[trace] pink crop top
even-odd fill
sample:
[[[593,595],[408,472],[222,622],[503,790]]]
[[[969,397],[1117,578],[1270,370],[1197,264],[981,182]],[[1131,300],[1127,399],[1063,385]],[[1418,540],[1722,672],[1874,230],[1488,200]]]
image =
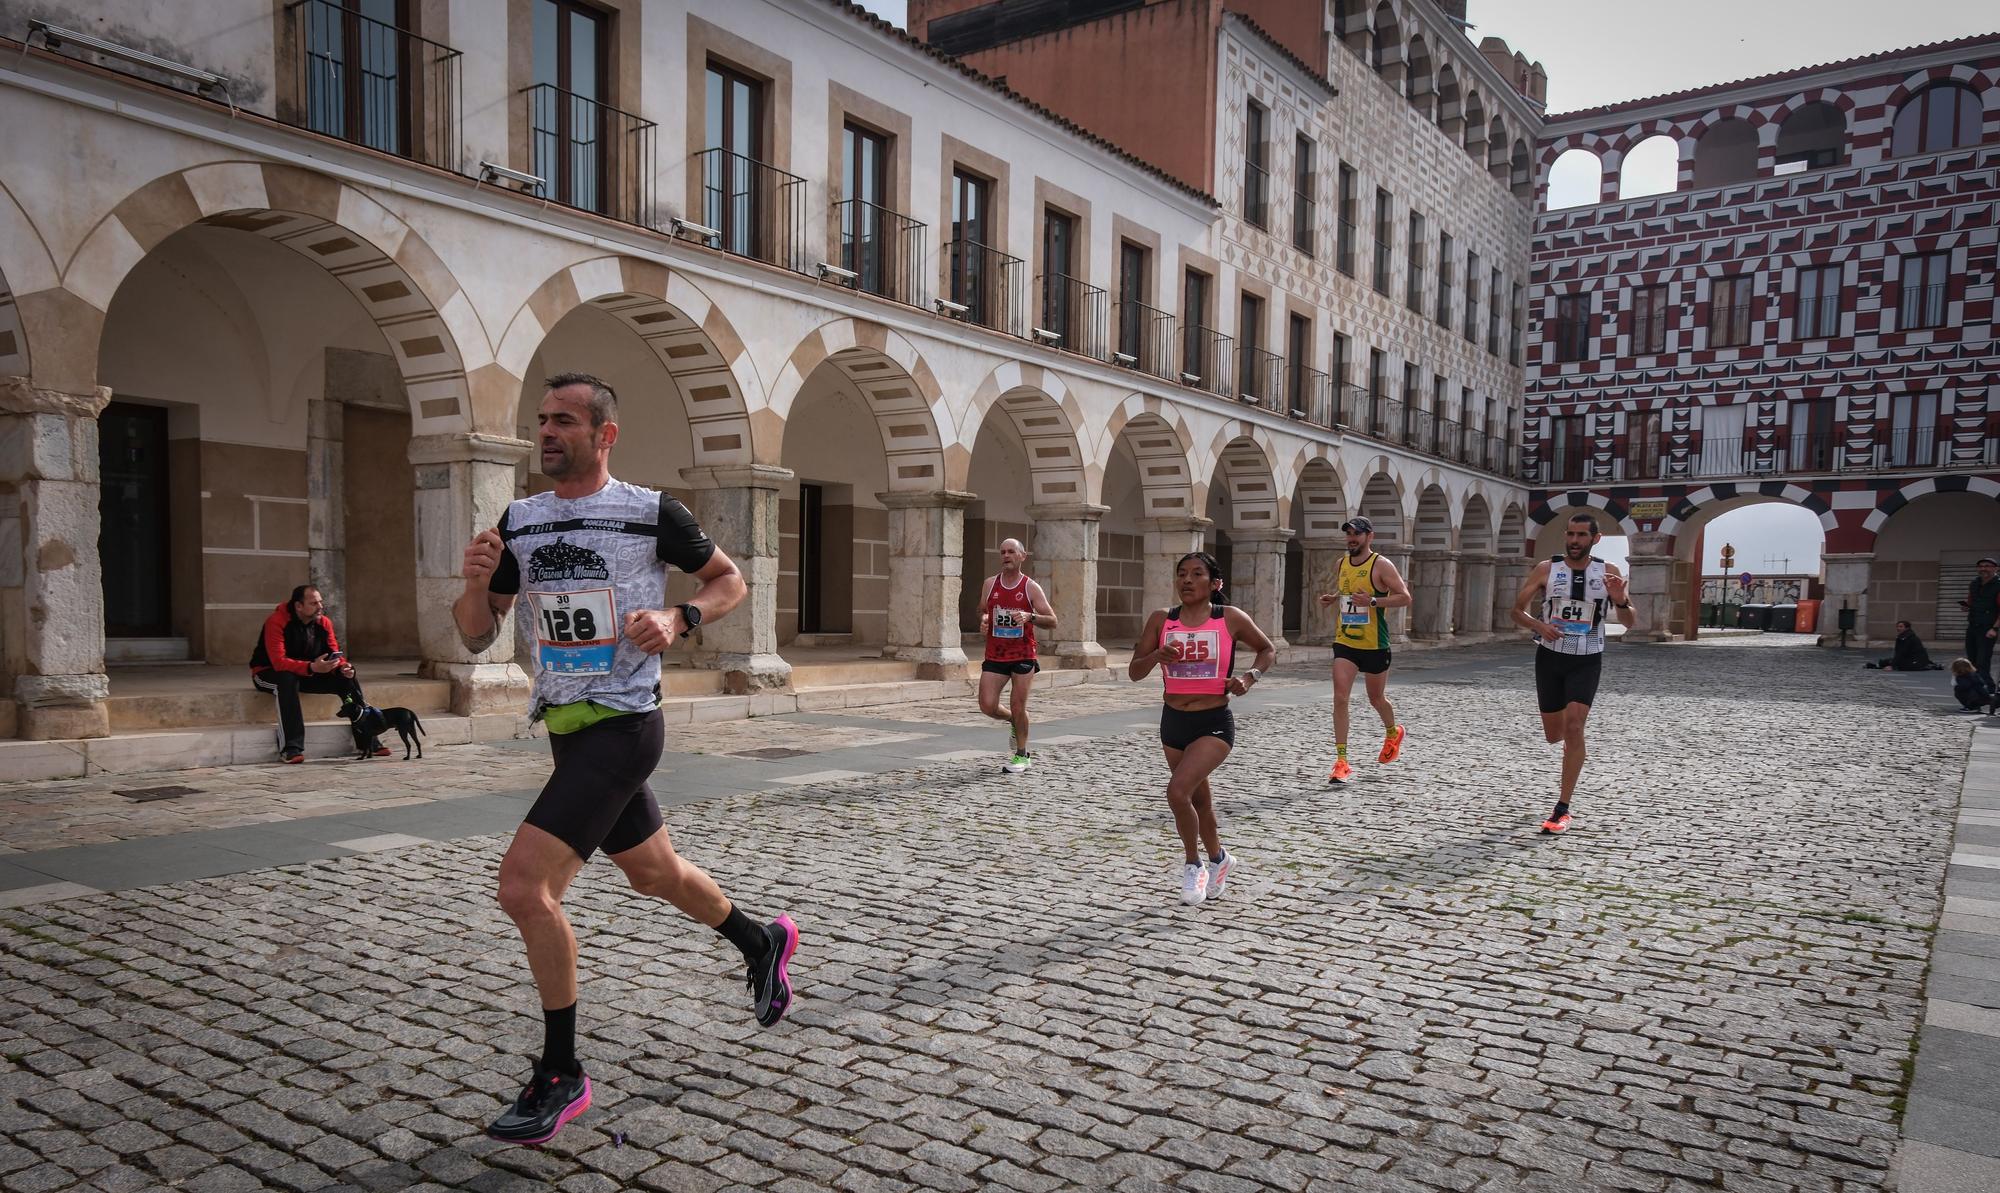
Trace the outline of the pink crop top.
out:
[[[1164,663],[1163,670],[1165,692],[1171,694],[1227,694],[1235,643],[1223,616],[1213,616],[1191,628],[1178,621],[1177,607],[1169,611],[1161,632],[1162,645],[1178,641],[1186,644],[1184,661]]]

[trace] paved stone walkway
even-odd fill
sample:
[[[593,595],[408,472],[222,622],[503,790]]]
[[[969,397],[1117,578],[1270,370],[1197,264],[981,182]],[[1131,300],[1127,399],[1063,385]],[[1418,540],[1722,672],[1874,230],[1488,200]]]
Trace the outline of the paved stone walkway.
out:
[[[623,890],[606,862],[587,868],[569,905],[581,939],[583,1052],[598,1104],[545,1150],[503,1149],[480,1135],[540,1038],[519,947],[490,894],[502,837],[451,835],[263,869],[246,856],[221,876],[0,909],[0,1189],[982,1189],[1886,1189],[1971,727],[1907,685],[1862,681],[1848,659],[1749,642],[1702,648],[1616,647],[1571,835],[1539,838],[1557,755],[1537,734],[1524,646],[1435,655],[1391,690],[1413,734],[1403,761],[1330,793],[1323,683],[1262,684],[1216,789],[1240,872],[1219,904],[1178,905],[1178,851],[1164,807],[1151,686],[1053,726],[1027,779],[996,773],[991,725],[954,728],[965,710],[907,706],[802,722],[796,741],[825,747],[843,726],[874,736],[781,762],[713,755],[693,768],[800,768],[743,795],[690,791],[668,817],[679,844],[754,913],[789,910],[803,926],[794,1014],[769,1033],[751,1023],[735,953],[711,933]],[[479,800],[476,774],[497,759],[539,782],[535,748],[466,749],[420,771],[429,807],[375,809],[379,821]],[[791,747],[781,720],[729,727],[760,746]],[[166,851],[192,834],[119,845]]]

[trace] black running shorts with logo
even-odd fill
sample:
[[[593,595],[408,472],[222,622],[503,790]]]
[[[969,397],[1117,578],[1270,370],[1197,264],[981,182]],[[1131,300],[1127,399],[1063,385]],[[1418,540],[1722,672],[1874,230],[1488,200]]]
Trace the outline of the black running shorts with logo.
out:
[[[1184,750],[1201,737],[1212,736],[1221,738],[1225,744],[1233,747],[1235,734],[1235,721],[1227,704],[1210,709],[1190,711],[1176,709],[1168,705],[1163,705],[1160,732],[1162,744],[1169,749]]]
[[[1354,664],[1360,673],[1367,674],[1384,674],[1390,669],[1392,652],[1387,648],[1376,650],[1353,648],[1336,642],[1334,649],[1335,660],[1344,659]]]
[[[1027,675],[1039,672],[1040,668],[1037,660],[1028,659],[1016,661],[1003,661],[983,660],[981,669],[984,674],[1012,675]]]
[[[1600,681],[1603,656],[1602,652],[1580,655],[1567,655],[1538,646],[1536,650],[1535,675],[1539,710],[1544,714],[1562,713],[1571,702],[1588,706],[1592,704]]]
[[[657,709],[650,712],[611,717],[571,733],[549,735],[555,769],[524,821],[560,839],[586,862],[599,847],[612,856],[642,844],[663,826],[660,810],[647,782],[663,754],[665,721]]]

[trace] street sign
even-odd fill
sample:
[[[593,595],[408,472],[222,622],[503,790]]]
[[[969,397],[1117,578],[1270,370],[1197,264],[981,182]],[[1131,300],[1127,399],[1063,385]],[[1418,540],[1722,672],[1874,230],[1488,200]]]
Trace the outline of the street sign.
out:
[[[1746,571],[1741,574],[1739,578],[1741,586],[1746,590],[1752,587],[1753,581],[1752,573]]]

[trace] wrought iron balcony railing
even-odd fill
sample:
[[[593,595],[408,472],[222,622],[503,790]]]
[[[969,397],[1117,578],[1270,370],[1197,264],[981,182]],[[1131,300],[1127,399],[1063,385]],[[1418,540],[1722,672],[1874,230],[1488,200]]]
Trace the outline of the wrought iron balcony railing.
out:
[[[295,0],[284,9],[291,23],[295,57],[290,100],[280,117],[305,129],[450,171],[460,171],[461,52],[327,0]]]
[[[1371,421],[1373,437],[1388,442],[1405,443],[1405,420],[1403,403],[1382,394],[1376,394],[1371,397]]]
[[[1039,329],[1056,333],[1061,338],[1056,347],[1105,361],[1111,360],[1107,335],[1109,297],[1106,291],[1066,274],[1044,274],[1038,281],[1041,305]]]
[[[960,316],[970,322],[1020,337],[1027,336],[1025,305],[1025,261],[974,241],[954,240],[944,245],[946,299],[963,310]]]
[[[1116,314],[1117,328],[1116,352],[1132,359],[1130,366],[1158,378],[1177,380],[1173,366],[1178,342],[1178,320],[1172,313],[1135,301],[1118,303]]]
[[[524,89],[530,144],[531,172],[544,180],[543,196],[556,202],[645,227],[657,226],[655,194],[657,126],[651,121],[545,83]]]
[[[726,252],[803,273],[806,179],[750,157],[723,148],[710,148],[690,155],[700,183],[700,222],[719,233],[707,243]]]
[[[1185,328],[1183,339],[1183,353],[1180,379],[1183,383],[1222,396],[1228,396],[1236,379],[1234,375],[1234,338],[1214,330],[1196,325]]]
[[[854,275],[853,288],[911,305],[927,305],[923,282],[928,227],[921,221],[865,200],[849,199],[833,204],[834,241],[839,247],[837,264]]]
[[[1328,374],[1301,364],[1291,363],[1285,369],[1286,401],[1289,415],[1321,427],[1331,428],[1334,424],[1333,392],[1332,379]]]
[[[1269,410],[1281,410],[1284,391],[1284,359],[1276,353],[1248,345],[1238,348],[1237,394],[1239,398]]]

